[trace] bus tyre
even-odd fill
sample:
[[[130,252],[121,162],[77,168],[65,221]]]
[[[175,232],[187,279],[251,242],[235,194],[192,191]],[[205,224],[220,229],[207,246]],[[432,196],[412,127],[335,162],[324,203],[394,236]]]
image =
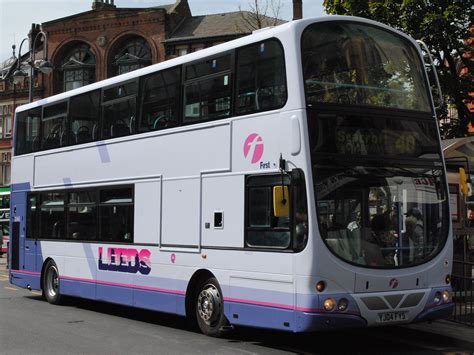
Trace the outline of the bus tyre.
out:
[[[229,323],[224,314],[224,304],[221,290],[218,281],[213,277],[212,277],[199,284],[197,295],[195,302],[195,308],[197,323],[203,333],[209,336],[218,337],[222,336],[224,332],[224,327]]]
[[[42,284],[43,291],[43,295],[47,301],[51,304],[55,304],[56,305],[60,304],[61,300],[60,287],[59,274],[58,269],[54,261],[50,260],[46,265],[43,277],[43,286]]]

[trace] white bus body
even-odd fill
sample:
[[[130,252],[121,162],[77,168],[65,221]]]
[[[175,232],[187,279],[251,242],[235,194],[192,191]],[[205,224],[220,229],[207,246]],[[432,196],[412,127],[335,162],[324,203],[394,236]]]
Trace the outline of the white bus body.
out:
[[[201,312],[204,321],[208,320],[207,334],[216,335],[224,324],[217,313],[220,308],[230,324],[262,327],[298,332],[336,328],[408,323],[446,316],[451,310],[450,287],[446,280],[451,271],[452,235],[444,235],[435,255],[423,262],[407,267],[370,267],[345,260],[330,250],[332,241],[324,239],[318,226],[317,204],[313,168],[302,65],[301,39],[304,30],[312,24],[351,23],[390,32],[413,46],[422,58],[414,40],[388,27],[365,19],[335,16],[326,18],[295,21],[236,40],[57,95],[18,108],[16,115],[40,107],[44,107],[95,90],[109,87],[173,67],[182,66],[253,44],[273,39],[281,43],[284,52],[287,98],[281,108],[108,139],[14,155],[12,165],[11,247],[14,255],[10,259],[10,280],[15,285],[42,290],[49,283],[46,298],[55,303],[59,294],[69,295],[189,316]],[[284,163],[285,177],[297,167],[304,175],[304,188],[307,198],[307,232],[304,249],[249,246],[246,235],[250,233],[247,219],[249,186],[252,177],[264,175],[280,178],[280,161]],[[28,213],[71,214],[73,209],[63,202],[53,209],[54,196],[48,203],[31,206],[31,195],[46,201],[45,192],[69,194],[88,190],[98,201],[74,210],[79,215],[95,208],[112,221],[117,210],[131,208],[133,229],[133,243],[127,242],[131,232],[125,233],[121,242],[100,241],[100,234],[92,241],[72,240],[82,232],[71,232],[71,226],[64,227],[72,237],[46,238],[38,234],[43,230],[31,231],[36,237],[28,238]],[[400,184],[403,191],[417,190],[419,199],[422,192],[408,179]],[[326,197],[344,181],[332,181],[324,186]],[[337,206],[327,201],[328,214],[335,218]],[[103,198],[120,190],[133,196]],[[441,189],[445,189],[444,169],[441,162]],[[212,287],[203,287],[203,282],[216,279]],[[116,226],[101,225],[102,231]],[[449,229],[449,218],[441,222]],[[55,273],[45,274],[55,265]],[[234,70],[229,77],[235,81]],[[433,191],[424,192],[436,197]]]

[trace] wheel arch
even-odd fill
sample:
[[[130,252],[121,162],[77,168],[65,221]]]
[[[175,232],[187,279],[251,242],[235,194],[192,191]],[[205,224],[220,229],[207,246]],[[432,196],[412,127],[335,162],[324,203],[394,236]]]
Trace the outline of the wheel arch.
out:
[[[200,282],[209,278],[213,277],[217,279],[214,274],[210,271],[206,269],[199,269],[194,273],[189,282],[186,290],[185,303],[185,309],[187,317],[194,317],[194,306],[193,302],[196,289]]]

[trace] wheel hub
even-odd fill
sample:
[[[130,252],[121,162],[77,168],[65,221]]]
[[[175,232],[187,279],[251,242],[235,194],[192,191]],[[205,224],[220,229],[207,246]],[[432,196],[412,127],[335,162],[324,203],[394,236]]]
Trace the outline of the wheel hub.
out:
[[[47,281],[46,286],[47,284],[47,290],[48,294],[52,297],[55,297],[58,291],[59,284],[59,280],[57,271],[55,267],[51,267],[47,276]]]
[[[218,289],[213,285],[206,285],[199,295],[197,305],[199,317],[208,324],[210,324],[216,320],[220,313],[222,303],[220,295]]]

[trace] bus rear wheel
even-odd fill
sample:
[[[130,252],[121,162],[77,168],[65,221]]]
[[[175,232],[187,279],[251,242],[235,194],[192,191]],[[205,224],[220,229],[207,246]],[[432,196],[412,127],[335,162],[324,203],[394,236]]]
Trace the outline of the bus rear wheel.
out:
[[[224,314],[224,304],[221,290],[218,281],[213,277],[204,280],[199,286],[195,301],[195,312],[198,326],[204,334],[209,336],[218,337],[222,336],[224,332],[224,328],[228,323],[228,321]]]
[[[43,295],[47,301],[51,304],[57,305],[61,303],[60,284],[59,274],[58,269],[54,261],[50,260],[46,265],[44,270],[43,281],[42,290],[43,288]]]

